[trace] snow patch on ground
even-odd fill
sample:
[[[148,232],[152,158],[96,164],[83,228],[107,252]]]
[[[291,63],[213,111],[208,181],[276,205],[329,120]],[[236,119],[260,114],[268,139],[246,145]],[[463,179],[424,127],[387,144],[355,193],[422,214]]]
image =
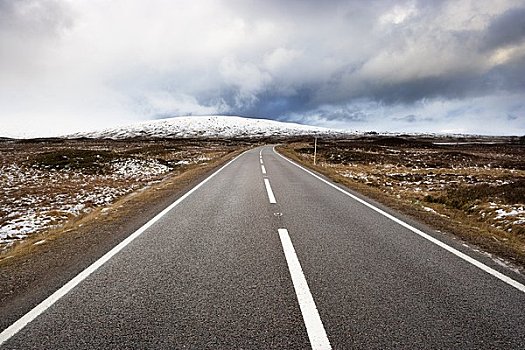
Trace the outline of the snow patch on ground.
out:
[[[448,216],[437,212],[437,211],[432,208],[423,206],[423,210],[427,211],[440,216],[443,217],[448,217]]]
[[[87,174],[78,170],[68,169],[45,169],[17,164],[11,164],[0,167],[0,188],[4,189],[0,195],[0,251],[10,246],[15,242],[26,238],[32,234],[48,229],[60,226],[69,219],[92,211],[96,208],[109,206],[118,198],[131,192],[155,182],[170,171],[170,167],[156,160],[148,159],[128,159],[122,158],[111,163],[109,172],[105,174]],[[202,162],[202,159],[191,159],[178,162],[184,164]]]
[[[161,164],[157,161],[152,160],[132,159],[125,159],[127,160],[122,160],[112,163],[111,167],[114,173],[118,176],[122,176],[126,178],[132,178],[141,176],[145,175],[150,177],[159,175],[167,172],[171,169],[167,165]]]
[[[445,169],[434,170],[409,168],[388,164],[384,166],[376,167],[365,165],[348,164],[336,170],[341,176],[382,189],[385,192],[394,194],[398,198],[409,198],[417,193],[420,201],[427,196],[437,197],[452,184],[465,187],[475,185],[487,184],[491,186],[502,186],[512,184],[512,179],[494,179],[491,174],[477,168],[465,167],[456,172]],[[493,221],[492,226],[510,232],[516,231],[517,227],[525,224],[525,208],[524,203],[506,204],[497,198],[483,205],[474,205],[469,209],[472,215],[478,215],[481,221]],[[438,212],[435,208],[423,207],[422,209],[444,217],[448,216]]]
[[[505,218],[511,216],[516,216],[525,215],[525,211],[523,207],[518,207],[520,208],[513,208],[508,212],[504,209],[497,209],[496,211],[496,215],[497,213],[496,219],[500,219]]]

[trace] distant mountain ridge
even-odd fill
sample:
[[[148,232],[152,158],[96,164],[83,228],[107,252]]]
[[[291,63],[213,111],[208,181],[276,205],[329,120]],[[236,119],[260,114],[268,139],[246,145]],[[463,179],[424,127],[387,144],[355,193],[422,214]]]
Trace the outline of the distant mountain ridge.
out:
[[[341,135],[346,133],[345,131],[326,128],[272,120],[251,118],[235,116],[186,116],[141,122],[127,126],[111,128],[93,132],[77,133],[66,137],[71,138],[98,138],[121,139],[142,137],[147,138],[231,138],[288,137],[292,136],[313,135]]]

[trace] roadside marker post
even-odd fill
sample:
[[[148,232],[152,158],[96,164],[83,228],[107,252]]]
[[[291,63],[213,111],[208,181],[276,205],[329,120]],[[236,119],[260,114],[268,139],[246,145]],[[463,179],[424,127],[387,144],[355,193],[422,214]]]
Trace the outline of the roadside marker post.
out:
[[[315,137],[314,144],[314,159],[313,164],[316,165],[316,161],[317,145],[317,137]]]

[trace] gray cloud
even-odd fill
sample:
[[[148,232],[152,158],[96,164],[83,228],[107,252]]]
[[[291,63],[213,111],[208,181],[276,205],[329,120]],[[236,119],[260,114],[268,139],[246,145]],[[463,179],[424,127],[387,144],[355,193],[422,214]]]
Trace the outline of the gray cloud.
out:
[[[394,119],[400,121],[405,121],[411,123],[413,123],[417,121],[418,119],[415,115],[411,114],[404,117],[399,117]]]
[[[411,123],[431,122],[435,120],[433,118],[425,117],[419,117],[413,114],[412,114],[401,117],[397,117],[393,118],[393,120],[402,122]]]
[[[53,0],[0,0],[0,115],[3,134],[14,134],[28,125],[34,126],[34,133],[71,132],[75,129],[94,128],[171,115],[227,113],[305,122],[340,127],[375,125],[396,128],[402,123],[426,130],[452,130],[454,122],[466,132],[478,132],[479,124],[474,117],[506,121],[506,126],[493,127],[492,132],[525,131],[523,108],[519,103],[525,95],[524,3],[518,0],[438,1],[294,1],[228,0],[219,1],[115,0],[110,2],[99,0],[76,2]],[[51,131],[43,129],[48,124],[56,125]]]
[[[482,49],[492,49],[510,45],[514,45],[522,43],[525,39],[525,7],[521,7],[519,8],[511,8],[495,18],[488,27],[484,35]]]
[[[30,39],[41,38],[47,36],[54,36],[59,35],[73,25],[73,14],[68,4],[60,1],[52,0],[0,0],[0,28],[3,34],[6,32],[11,32],[20,39]]]

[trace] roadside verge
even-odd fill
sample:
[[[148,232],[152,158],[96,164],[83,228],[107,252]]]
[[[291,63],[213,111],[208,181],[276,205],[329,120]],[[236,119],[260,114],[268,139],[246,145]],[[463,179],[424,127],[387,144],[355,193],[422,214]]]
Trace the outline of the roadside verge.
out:
[[[505,241],[497,240],[480,227],[471,224],[461,213],[448,217],[424,210],[421,206],[384,193],[380,188],[369,186],[340,175],[330,166],[314,165],[311,160],[305,159],[297,154],[292,147],[282,145],[277,147],[278,152],[290,159],[332,180],[373,200],[408,216],[429,226],[454,239],[458,239],[468,245],[474,250],[479,250],[496,262],[521,273],[525,272],[525,255],[519,245],[511,244]]]
[[[3,282],[0,287],[0,329],[6,328],[118,244],[149,221],[159,213],[213,173],[217,169],[244,151],[244,147],[208,164],[196,167],[176,176],[170,177],[147,189],[124,197],[113,205],[110,210],[87,217],[67,232],[55,235],[46,239],[46,243],[38,245],[28,244],[14,252],[11,258],[3,260],[0,266],[0,277]]]

